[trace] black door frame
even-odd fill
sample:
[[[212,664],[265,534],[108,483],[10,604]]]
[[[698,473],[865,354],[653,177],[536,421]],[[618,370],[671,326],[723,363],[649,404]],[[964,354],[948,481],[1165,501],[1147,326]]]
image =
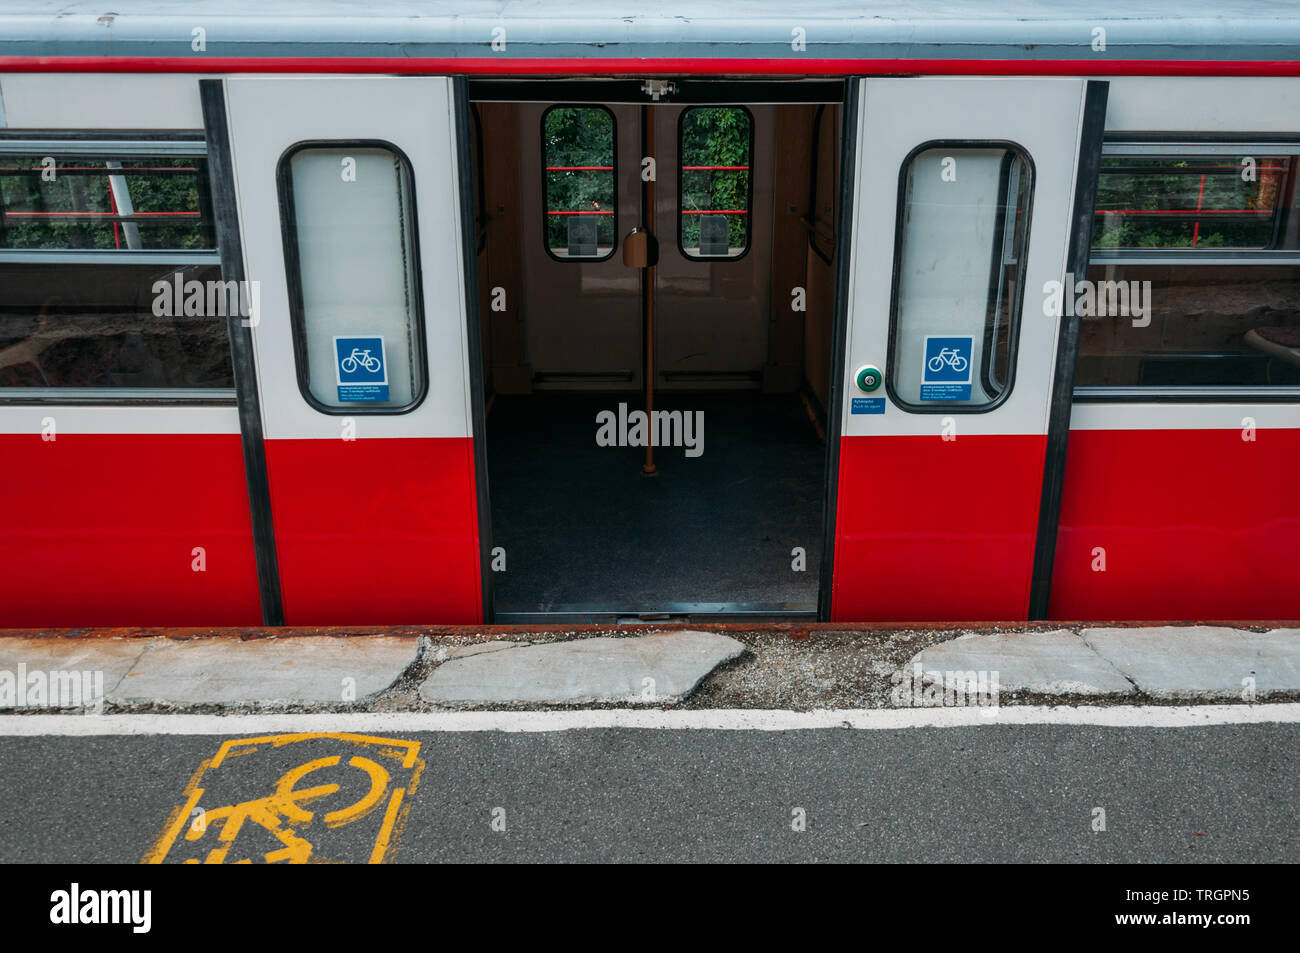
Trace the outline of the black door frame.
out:
[[[1051,587],[1065,477],[1076,365],[1080,343],[1081,317],[1072,313],[1061,317],[1050,401],[1043,481],[1032,570],[1028,615],[1029,620],[1045,620],[1049,616]],[[1076,172],[1066,272],[1077,277],[1087,275],[1103,146],[1109,86],[1107,81],[1089,80],[1086,87]]]
[[[475,129],[470,116],[470,102],[518,102],[687,105],[708,104],[738,105],[820,103],[841,105],[840,178],[837,201],[835,280],[826,432],[825,483],[822,520],[823,547],[819,576],[816,621],[830,621],[839,461],[847,335],[849,268],[851,257],[860,77],[829,80],[748,80],[670,79],[674,89],[657,100],[644,90],[642,80],[612,79],[547,80],[489,79],[453,77],[469,360],[484,623],[497,623],[491,567],[492,533],[490,492],[487,467],[486,420],[482,362],[483,349],[478,300],[474,143]],[[623,615],[616,607],[577,614],[528,613],[528,621],[571,623]],[[782,619],[770,612],[747,613],[741,609],[716,613],[716,619]],[[681,615],[715,614],[702,605],[675,604]]]
[[[237,308],[227,319],[256,565],[263,624],[269,626],[284,626],[285,618],[270,498],[268,471],[251,326]],[[242,283],[246,279],[226,103],[224,79],[199,79],[199,89],[207,149],[212,198],[223,281]]]

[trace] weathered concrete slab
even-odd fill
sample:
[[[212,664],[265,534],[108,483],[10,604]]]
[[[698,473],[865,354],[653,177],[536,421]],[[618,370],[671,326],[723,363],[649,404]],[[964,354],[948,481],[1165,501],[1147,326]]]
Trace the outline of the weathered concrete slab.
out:
[[[1123,695],[1136,693],[1132,683],[1110,663],[1088,647],[1078,635],[1064,630],[1043,632],[1017,632],[967,635],[931,646],[914,656],[908,667],[920,664],[924,673],[954,671],[998,672],[999,690],[1059,695]]]
[[[687,695],[717,666],[742,654],[745,645],[725,636],[693,630],[626,638],[597,638],[533,645],[457,658],[444,662],[420,685],[419,694],[426,701],[441,704],[568,704],[589,703],[654,704],[673,703]]]
[[[418,655],[417,637],[298,637],[289,639],[261,639],[242,642],[230,639],[152,640],[135,665],[108,696],[110,703],[126,704],[157,702],[179,705],[232,705],[340,704],[362,700],[391,686]],[[355,692],[350,700],[344,692]]]
[[[68,685],[60,679],[75,673],[90,673],[90,679],[80,678],[79,683],[80,699],[62,699],[76,702],[65,707],[95,707],[101,699],[97,693],[103,691],[103,698],[124,678],[147,648],[149,639],[3,638],[0,642],[0,673],[11,673],[12,685],[3,684],[9,680],[0,674],[0,709],[22,707],[38,708],[61,707],[50,688],[52,682]],[[34,701],[33,678],[44,681],[45,688],[39,701]],[[20,695],[16,687],[20,673],[28,683]]]
[[[1088,628],[1082,632],[1084,640],[1104,658],[1135,682],[1141,690],[1155,697],[1193,697],[1246,699],[1247,679],[1254,679],[1255,697],[1282,691],[1300,691],[1300,629],[1279,629],[1264,633],[1214,626],[1165,627],[1141,628]]]

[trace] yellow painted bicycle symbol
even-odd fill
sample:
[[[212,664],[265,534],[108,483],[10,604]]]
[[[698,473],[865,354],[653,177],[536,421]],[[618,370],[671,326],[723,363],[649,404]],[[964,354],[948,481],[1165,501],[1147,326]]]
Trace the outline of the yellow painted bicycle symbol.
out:
[[[388,859],[424,765],[418,757],[419,743],[351,734],[312,733],[225,741],[214,758],[201,764],[186,789],[186,800],[173,811],[162,834],[146,856],[145,863],[177,862],[188,863],[306,863],[349,858],[377,864]],[[305,759],[279,774],[267,795],[248,799],[222,798],[223,794],[245,792],[250,783],[261,788],[268,769],[281,770],[285,762],[340,746],[346,750]],[[359,825],[367,829],[340,836],[331,833]]]

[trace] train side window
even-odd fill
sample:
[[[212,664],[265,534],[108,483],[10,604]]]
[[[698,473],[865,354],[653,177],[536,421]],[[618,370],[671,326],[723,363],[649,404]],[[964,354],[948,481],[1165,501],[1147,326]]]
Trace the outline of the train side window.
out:
[[[545,206],[544,237],[547,253],[558,260],[600,261],[613,255],[616,242],[616,128],[613,113],[604,106],[552,106],[543,113],[541,124]]]
[[[214,250],[216,246],[205,156],[134,156],[13,154],[0,155],[0,248],[125,251],[152,250]]]
[[[1153,143],[1107,144],[1100,175],[1089,274],[1074,289],[1071,306],[1080,317],[1081,331],[1076,377],[1079,396],[1114,396],[1126,389],[1150,392],[1183,388],[1253,388],[1300,385],[1300,217],[1297,213],[1297,181],[1300,151],[1295,145],[1256,147],[1209,144],[1178,149]]]
[[[1093,250],[1127,252],[1161,250],[1185,252],[1250,251],[1297,247],[1295,233],[1283,234],[1280,229],[1284,210],[1294,203],[1293,157],[1284,155],[1225,156],[1221,155],[1132,156],[1110,155],[1102,158],[1092,244]]]
[[[166,143],[115,141],[109,151],[70,140],[25,143],[11,139],[0,143],[0,335],[0,400],[31,402],[70,396],[97,399],[203,398],[234,399],[226,316],[251,310],[251,297],[222,282],[202,142],[176,139]]]
[[[279,175],[285,254],[299,384],[306,400],[323,413],[402,413],[418,405],[427,391],[413,180],[409,162],[394,145],[369,141],[350,143],[306,143],[292,147],[280,161]]]
[[[749,248],[752,192],[753,119],[747,108],[733,106],[714,107],[685,108],[679,119],[679,249],[689,259],[734,259],[743,256]]]
[[[986,411],[1006,398],[1013,384],[1016,347],[1024,289],[1021,277],[1028,238],[1033,172],[1029,157],[1018,147],[1005,143],[971,144],[928,143],[915,150],[903,164],[900,181],[887,389],[896,404],[914,412]]]

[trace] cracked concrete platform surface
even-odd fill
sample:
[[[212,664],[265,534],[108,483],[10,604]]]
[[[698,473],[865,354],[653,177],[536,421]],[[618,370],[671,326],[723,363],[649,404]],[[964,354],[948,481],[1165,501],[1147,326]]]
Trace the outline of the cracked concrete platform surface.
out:
[[[103,671],[104,702],[117,705],[137,705],[155,702],[170,705],[288,705],[341,704],[350,700],[361,701],[390,687],[417,657],[420,641],[413,637],[369,637],[357,639],[324,636],[242,641],[234,639],[66,639],[60,638],[0,639],[0,670],[16,671],[20,663],[29,671]]]
[[[998,686],[1005,691],[1023,691],[1047,695],[1123,695],[1136,693],[1133,683],[1109,661],[1097,653],[1077,634],[1064,630],[1043,632],[1000,632],[988,634],[970,634],[931,646],[914,656],[910,665],[920,664],[924,672],[965,671],[998,672]]]
[[[689,630],[627,638],[596,638],[531,645],[518,645],[507,650],[481,652],[450,659],[439,666],[420,686],[419,695],[425,701],[437,704],[495,703],[576,704],[586,703],[665,704],[683,699],[717,666],[743,654],[744,644],[727,636]]]
[[[28,683],[21,699],[17,696],[3,699],[5,707],[24,708],[24,700],[33,707],[45,707],[51,704],[49,688],[39,702],[30,695],[31,672],[53,673],[81,672],[102,673],[102,681],[97,687],[93,679],[90,686],[106,693],[117,685],[136,664],[144,650],[144,640],[127,639],[27,638],[2,638],[0,642],[0,672],[14,673],[15,683],[26,677]],[[70,707],[85,707],[95,705],[96,699],[80,697]],[[88,686],[78,685],[78,692]]]
[[[1241,698],[1253,679],[1253,692],[1260,697],[1275,693],[1300,690],[1300,629],[1276,629],[1264,633],[1214,626],[1180,627],[1166,626],[1137,629],[1111,628],[1086,628],[1080,636],[1097,654],[1125,673],[1142,692],[1157,698],[1180,697]]]
[[[913,658],[910,664],[921,664],[925,671],[997,671],[1000,690],[1067,696],[1143,694],[1155,698],[1247,699],[1249,693],[1261,698],[1275,693],[1300,691],[1300,629],[1277,629],[1266,632],[1211,626],[1165,626],[1159,627],[1085,628],[1078,634],[1068,631],[971,634],[928,647]]]

